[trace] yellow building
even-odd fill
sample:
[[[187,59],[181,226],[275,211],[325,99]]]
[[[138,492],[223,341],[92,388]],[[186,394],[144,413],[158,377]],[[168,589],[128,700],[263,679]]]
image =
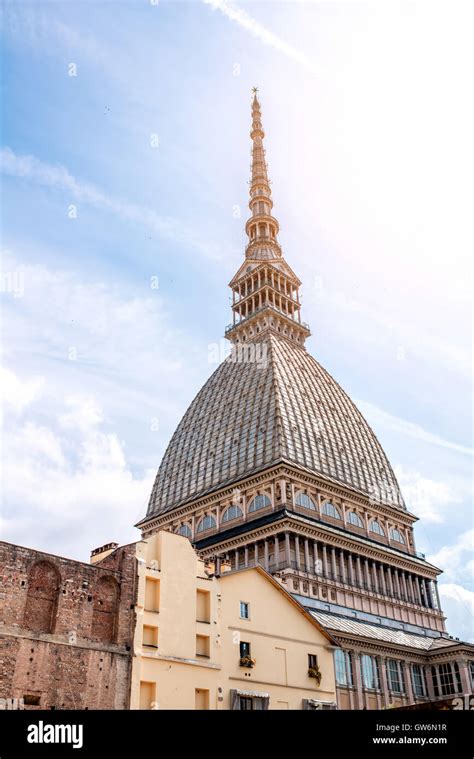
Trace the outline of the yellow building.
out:
[[[294,709],[335,708],[336,694],[333,654],[336,643],[311,615],[275,580],[259,565],[234,571],[224,562],[217,567],[200,561],[187,538],[161,530],[137,544],[138,573],[137,620],[135,633],[132,672],[131,709]]]

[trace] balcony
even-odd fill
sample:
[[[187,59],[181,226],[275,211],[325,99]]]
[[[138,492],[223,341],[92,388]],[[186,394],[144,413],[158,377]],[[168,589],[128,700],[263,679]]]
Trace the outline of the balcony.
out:
[[[279,253],[279,258],[282,254],[281,247],[275,238],[268,236],[262,236],[254,239],[250,241],[247,245],[245,249],[246,255],[250,249],[257,247],[260,245],[270,245],[276,248]]]
[[[280,311],[271,305],[267,304],[252,312],[251,314],[238,322],[228,324],[225,329],[225,333],[226,335],[232,330],[248,321],[258,314],[268,309],[272,311],[279,316],[288,319],[294,326],[302,328],[309,333],[310,333],[309,325],[305,322],[300,322],[293,319],[290,315]]]

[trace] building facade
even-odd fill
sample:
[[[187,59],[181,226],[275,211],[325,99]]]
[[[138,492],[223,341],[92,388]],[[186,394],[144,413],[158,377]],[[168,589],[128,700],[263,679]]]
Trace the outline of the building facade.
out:
[[[4,708],[49,709],[124,709],[129,708],[132,649],[135,625],[136,573],[135,544],[119,548],[116,543],[94,552],[92,565],[0,541],[0,705]]]
[[[223,710],[330,709],[336,707],[336,695],[333,652],[338,645],[311,614],[269,574],[259,565],[234,571],[223,561],[219,565],[201,560],[185,537],[161,531],[137,544],[138,575],[137,620],[134,644],[131,699],[131,709],[196,709]]]
[[[408,510],[391,466],[377,438],[351,399],[304,347],[311,329],[301,318],[300,281],[286,261],[278,240],[279,224],[275,217],[265,157],[260,104],[255,92],[252,104],[252,164],[245,258],[231,282],[233,321],[225,330],[233,348],[229,357],[219,366],[190,405],[171,440],[158,470],[146,516],[138,525],[146,539],[161,529],[187,536],[205,561],[229,561],[234,570],[260,565],[297,599],[343,648],[335,654],[339,708],[376,709],[472,693],[474,646],[456,641],[447,634],[437,586],[440,569],[430,564],[416,549],[413,527],[418,518]]]

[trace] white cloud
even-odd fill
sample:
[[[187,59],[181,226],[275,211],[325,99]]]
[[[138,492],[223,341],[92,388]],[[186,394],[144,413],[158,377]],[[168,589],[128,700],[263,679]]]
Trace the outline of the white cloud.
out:
[[[466,565],[469,565],[472,554],[474,550],[474,529],[470,529],[460,534],[454,544],[442,546],[438,551],[427,557],[430,562],[443,569],[445,577],[451,580],[462,581],[466,580]]]
[[[306,55],[272,32],[254,18],[245,10],[241,8],[235,3],[225,0],[203,0],[204,4],[208,5],[215,10],[219,10],[222,14],[250,33],[264,44],[269,46],[286,56],[289,59],[297,63],[313,75],[319,75],[321,71],[320,67]]]
[[[44,379],[40,377],[34,380],[29,380],[21,381],[12,371],[0,366],[0,377],[1,399],[3,408],[12,407],[16,413],[21,413],[26,407],[40,396],[44,383]]]
[[[428,478],[417,472],[407,471],[399,466],[394,469],[408,508],[425,522],[442,523],[451,509],[453,503],[458,503],[462,501],[461,495],[453,489],[450,484]]]
[[[444,569],[438,585],[443,610],[447,617],[447,628],[450,633],[464,640],[474,642],[473,622],[474,618],[474,591],[467,586],[472,586],[473,574],[474,529],[471,528],[460,534],[454,542],[441,548],[426,557],[429,562]]]
[[[7,146],[0,151],[0,166],[3,174],[27,180],[67,194],[70,199],[109,212],[122,219],[147,227],[163,238],[176,241],[196,250],[202,255],[213,260],[221,260],[221,255],[216,245],[199,239],[176,218],[160,216],[155,210],[134,204],[108,195],[92,184],[76,179],[65,166],[48,164],[31,155],[18,155]]]
[[[67,411],[59,417],[59,421],[60,425],[66,428],[76,428],[86,430],[98,425],[103,421],[103,416],[102,411],[95,400],[93,398],[76,396],[68,396],[66,400]]]
[[[5,432],[9,443],[4,453],[4,478],[2,520],[2,539],[81,559],[87,560],[89,551],[99,544],[111,541],[124,542],[139,538],[132,525],[144,511],[151,488],[154,472],[150,471],[138,476],[133,474],[125,456],[123,446],[115,433],[105,431],[102,427],[103,414],[97,403],[89,398],[77,396],[73,399],[57,398],[55,410],[47,414],[47,427],[28,421],[23,425],[19,417],[12,418]],[[30,404],[30,413],[39,413],[41,402],[38,398]],[[79,422],[75,427],[70,423],[76,418]]]
[[[121,542],[139,537],[132,525],[144,516],[159,459],[182,413],[208,373],[207,344],[201,346],[170,323],[159,292],[146,289],[144,297],[123,296],[116,284],[82,280],[76,273],[23,264],[25,285],[23,298],[5,298],[3,354],[10,368],[1,370],[2,388],[6,399],[3,438],[5,445],[1,521],[2,539],[85,560],[91,547],[113,540]],[[4,257],[13,272],[18,268],[17,260],[7,253]],[[69,356],[71,346],[77,352],[73,361]]]
[[[373,425],[387,428],[393,431],[412,438],[419,441],[456,451],[460,453],[472,456],[474,452],[472,448],[447,440],[436,434],[428,431],[419,425],[399,417],[393,415],[365,401],[357,400],[356,404],[361,411]]]
[[[448,584],[439,584],[439,590],[442,602],[443,609],[448,618],[447,623],[449,632],[462,640],[474,643],[474,631],[473,627],[474,611],[474,592],[458,584],[452,583]]]

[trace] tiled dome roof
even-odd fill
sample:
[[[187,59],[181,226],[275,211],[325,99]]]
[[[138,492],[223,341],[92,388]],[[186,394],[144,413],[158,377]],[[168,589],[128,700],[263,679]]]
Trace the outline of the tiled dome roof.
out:
[[[240,362],[228,359],[221,364],[194,399],[181,421],[166,451],[156,477],[146,516],[167,512],[182,503],[280,462],[290,462],[303,467],[333,482],[348,486],[374,500],[400,508],[405,508],[396,478],[385,454],[374,433],[352,401],[337,383],[303,347],[273,333],[269,333],[259,346],[266,347],[266,361]]]

